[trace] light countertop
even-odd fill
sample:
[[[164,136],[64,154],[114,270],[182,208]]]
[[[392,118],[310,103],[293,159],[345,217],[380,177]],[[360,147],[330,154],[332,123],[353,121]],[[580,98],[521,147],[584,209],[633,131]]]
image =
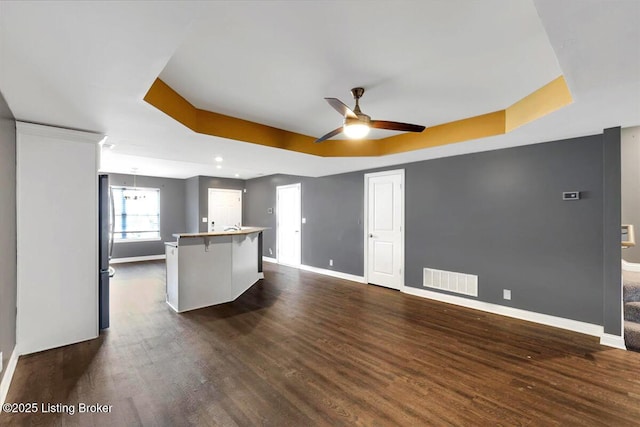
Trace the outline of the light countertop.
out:
[[[243,235],[260,232],[269,229],[265,227],[246,227],[242,226],[240,230],[236,231],[216,231],[212,232],[190,233],[178,233],[172,235],[178,238],[201,237],[224,236],[235,235]]]

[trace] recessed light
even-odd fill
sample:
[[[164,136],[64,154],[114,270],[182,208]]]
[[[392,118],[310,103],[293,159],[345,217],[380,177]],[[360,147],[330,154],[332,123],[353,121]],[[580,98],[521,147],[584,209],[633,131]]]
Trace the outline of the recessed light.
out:
[[[223,160],[224,159],[220,156],[216,156],[218,157],[215,157],[215,161],[218,162],[222,162]]]
[[[237,173],[233,176],[237,177],[241,176]]]
[[[217,165],[216,167],[217,169],[221,169],[223,167],[221,165]]]

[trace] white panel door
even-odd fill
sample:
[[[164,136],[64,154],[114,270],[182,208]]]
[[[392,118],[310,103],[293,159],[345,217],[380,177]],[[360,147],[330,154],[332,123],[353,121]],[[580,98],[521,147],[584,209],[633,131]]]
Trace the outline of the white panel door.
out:
[[[277,206],[276,210],[277,216],[277,257],[278,263],[296,266],[301,263],[301,235],[300,231],[301,217],[301,187],[299,183],[290,185],[277,187]]]
[[[365,190],[367,194],[367,212],[366,247],[367,281],[371,283],[399,290],[403,285],[403,266],[404,262],[403,245],[403,229],[404,215],[403,210],[404,202],[402,185],[405,171],[390,171],[386,172],[365,175]]]
[[[208,188],[208,231],[222,231],[226,227],[236,225],[241,225],[242,221],[242,194],[241,190],[222,189]]]

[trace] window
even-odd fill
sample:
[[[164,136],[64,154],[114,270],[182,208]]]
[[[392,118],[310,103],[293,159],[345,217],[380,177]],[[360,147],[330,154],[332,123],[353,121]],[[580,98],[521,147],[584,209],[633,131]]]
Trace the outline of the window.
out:
[[[150,240],[160,240],[160,190],[152,188],[124,187],[112,186],[114,209],[114,240],[119,241]]]

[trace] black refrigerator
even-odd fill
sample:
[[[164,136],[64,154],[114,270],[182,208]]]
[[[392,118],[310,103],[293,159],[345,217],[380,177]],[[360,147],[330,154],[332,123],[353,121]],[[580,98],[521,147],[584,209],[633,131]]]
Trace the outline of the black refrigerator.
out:
[[[110,253],[112,248],[111,215],[111,196],[108,175],[99,175],[99,273],[99,327],[101,330],[109,327],[109,292],[110,272],[109,267]]]

